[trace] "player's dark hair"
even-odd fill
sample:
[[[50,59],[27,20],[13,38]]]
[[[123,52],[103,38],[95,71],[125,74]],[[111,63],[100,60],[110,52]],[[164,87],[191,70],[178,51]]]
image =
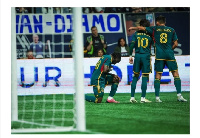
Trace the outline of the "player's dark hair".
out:
[[[98,28],[96,26],[92,26],[91,29],[92,30],[94,28]]]
[[[165,24],[166,22],[166,18],[164,16],[160,15],[161,16],[156,17],[156,22],[159,22],[161,24]]]
[[[150,25],[150,24],[149,20],[145,19],[143,19],[139,22],[140,26],[147,27],[151,26]]]
[[[111,54],[114,59],[117,60],[121,61],[121,53],[119,53],[115,52]]]

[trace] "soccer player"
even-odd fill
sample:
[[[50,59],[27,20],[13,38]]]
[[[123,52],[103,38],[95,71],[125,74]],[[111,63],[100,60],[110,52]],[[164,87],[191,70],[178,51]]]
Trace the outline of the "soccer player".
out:
[[[174,84],[176,88],[177,92],[177,100],[181,102],[186,102],[187,100],[183,98],[183,97],[181,94],[181,80],[179,76],[178,70],[178,66],[174,55],[174,50],[178,45],[178,39],[175,31],[173,28],[166,26],[165,27],[166,22],[166,18],[163,16],[158,16],[156,19],[156,26],[146,27],[139,26],[137,27],[130,27],[129,30],[133,30],[131,29],[138,30],[143,30],[152,35],[155,42],[155,67],[156,75],[154,83],[155,93],[156,98],[156,102],[162,102],[160,99],[159,95],[160,91],[160,81],[163,71],[163,67],[164,69],[165,65],[169,68],[169,70],[172,74],[174,78]]]
[[[119,53],[113,53],[110,55],[103,55],[97,63],[94,71],[93,72],[91,79],[91,84],[93,87],[94,96],[87,96],[86,94],[85,99],[87,101],[97,103],[101,103],[103,98],[104,92],[104,90],[105,86],[110,84],[111,86],[111,90],[106,102],[111,103],[119,103],[119,102],[114,100],[113,96],[114,96],[117,90],[120,78],[119,77],[119,76],[109,73],[109,72],[112,68],[111,64],[115,64],[120,62],[121,60],[121,54]]]
[[[151,44],[153,44],[153,41],[150,35],[145,31],[139,30],[140,31],[136,31],[132,38],[132,41],[130,45],[130,54],[129,63],[132,64],[133,64],[133,60],[132,56],[133,48],[135,48],[135,55],[134,64],[133,68],[134,76],[132,80],[131,89],[131,97],[130,101],[131,103],[135,103],[137,102],[134,96],[135,94],[136,85],[139,78],[140,70],[142,70],[142,83],[141,87],[142,91],[141,98],[140,102],[143,103],[148,102],[152,102],[145,98],[146,94],[147,86],[147,83],[148,79],[151,72],[151,63],[150,59],[151,51]],[[140,26],[147,27],[151,26],[150,25],[150,22],[147,20],[146,19],[142,19],[140,22]]]

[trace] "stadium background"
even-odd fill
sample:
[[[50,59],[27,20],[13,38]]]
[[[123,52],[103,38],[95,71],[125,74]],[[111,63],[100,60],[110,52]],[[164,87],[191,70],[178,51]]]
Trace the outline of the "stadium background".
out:
[[[18,73],[18,91],[20,95],[27,94],[41,94],[48,91],[53,88],[60,93],[73,93],[74,90],[69,87],[73,87],[73,68],[68,67],[74,62],[71,58],[69,46],[72,39],[72,14],[55,14],[51,15],[45,14],[17,14],[16,17],[17,49],[18,65],[17,69]],[[84,46],[87,36],[91,35],[90,27],[96,24],[99,34],[103,34],[107,42],[108,47],[107,50],[107,54],[112,53],[117,45],[117,42],[120,37],[124,37],[128,44],[133,33],[127,31],[128,28],[133,25],[137,25],[139,20],[143,18],[148,18],[153,26],[155,23],[155,17],[159,15],[164,15],[167,20],[167,26],[173,27],[175,29],[179,39],[179,46],[175,49],[175,53],[178,62],[180,75],[182,82],[182,87],[183,91],[190,91],[190,42],[189,38],[190,34],[190,16],[189,12],[172,12],[168,13],[151,13],[129,14],[113,13],[91,14],[83,14]],[[55,59],[37,59],[39,64],[35,67],[33,60],[22,59],[26,56],[26,53],[32,40],[32,34],[36,32],[39,36],[39,40],[44,43],[48,40],[50,40],[50,44],[52,51],[52,58],[66,58],[64,59],[59,59],[55,62],[51,61]],[[128,62],[128,58],[122,58],[122,62],[121,62],[115,66],[113,73],[117,74],[122,78],[118,92],[129,92],[132,73],[132,66]],[[99,58],[85,58],[84,61],[85,93],[92,93],[92,87],[88,86],[90,81],[91,73],[98,59]],[[175,87],[173,85],[173,78],[168,69],[165,67],[163,74],[161,90],[167,92],[175,91]],[[33,68],[37,68],[38,72],[38,77],[39,79],[36,84],[29,88],[24,88],[20,86],[20,82],[24,81],[29,84],[34,82],[36,72]],[[153,81],[155,73],[153,72],[150,76],[150,80],[148,84],[148,88],[147,92],[153,92]],[[47,73],[49,77],[51,77],[48,87],[42,87],[42,84],[46,81],[45,73]],[[54,87],[55,78],[59,80],[60,84],[58,87]],[[137,85],[137,92],[140,92],[141,79]],[[109,92],[109,88],[106,88],[105,92]],[[154,65],[154,58],[152,61],[152,65]],[[47,67],[51,67],[51,69],[47,69]]]

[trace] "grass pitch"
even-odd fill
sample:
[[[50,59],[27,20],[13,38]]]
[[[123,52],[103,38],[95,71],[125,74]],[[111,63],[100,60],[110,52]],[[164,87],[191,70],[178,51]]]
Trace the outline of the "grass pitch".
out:
[[[190,92],[183,92],[182,94],[189,102],[178,102],[177,99],[176,92],[167,93],[161,92],[160,95],[162,103],[155,103],[155,93],[147,93],[146,98],[152,101],[152,103],[139,103],[140,99],[140,93],[136,93],[135,97],[138,103],[133,104],[129,102],[130,97],[130,93],[121,94],[117,93],[114,98],[121,103],[118,104],[110,103],[105,103],[108,94],[104,95],[103,103],[97,104],[86,101],[86,127],[89,131],[85,133],[79,132],[67,132],[64,134],[92,134],[96,133],[111,134],[190,134]],[[21,126],[17,123],[12,123],[12,128],[17,128]],[[55,104],[55,108],[61,108],[59,104]],[[32,108],[32,105],[28,106],[26,105],[27,110]],[[22,97],[18,97],[19,101],[24,99]],[[45,117],[51,116],[51,114],[46,114]],[[72,94],[67,97],[72,99]],[[19,108],[24,108],[19,103]],[[46,108],[52,108],[49,104]],[[43,115],[39,113],[37,116],[39,117]],[[37,106],[37,108],[42,108],[42,106]],[[52,99],[51,95],[48,99]],[[55,96],[59,99],[59,96]],[[61,95],[60,99],[62,99]],[[19,117],[21,116],[19,113]]]
[[[135,97],[138,103],[133,104],[129,102],[130,94],[116,94],[115,99],[121,102],[120,104],[108,103],[97,104],[90,103],[86,103],[87,129],[94,131],[105,133],[114,134],[190,134],[190,96],[188,92],[182,94],[188,101],[188,102],[178,102],[176,98],[176,93],[174,92],[172,93],[160,93],[161,100],[164,102],[160,103],[155,103],[155,97],[154,93],[147,93],[146,98],[152,101],[152,103],[139,103],[141,94],[136,93]],[[104,100],[105,101],[108,95],[106,93]]]

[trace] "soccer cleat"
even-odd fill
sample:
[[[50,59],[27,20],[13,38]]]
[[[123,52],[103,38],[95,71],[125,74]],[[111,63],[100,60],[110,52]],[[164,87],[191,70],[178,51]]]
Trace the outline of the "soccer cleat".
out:
[[[114,98],[110,99],[112,100],[108,100],[108,98],[106,102],[109,103],[121,103],[119,102],[114,100]]]
[[[137,101],[133,98],[131,98],[130,101],[132,103],[137,103]]]
[[[147,99],[143,99],[139,102],[142,103],[148,103],[153,102]]]
[[[177,101],[183,102],[187,102],[187,100],[183,98],[182,94],[181,96],[177,96]]]
[[[163,102],[159,99],[161,98],[157,99],[156,98],[156,102],[161,103],[159,102]]]

